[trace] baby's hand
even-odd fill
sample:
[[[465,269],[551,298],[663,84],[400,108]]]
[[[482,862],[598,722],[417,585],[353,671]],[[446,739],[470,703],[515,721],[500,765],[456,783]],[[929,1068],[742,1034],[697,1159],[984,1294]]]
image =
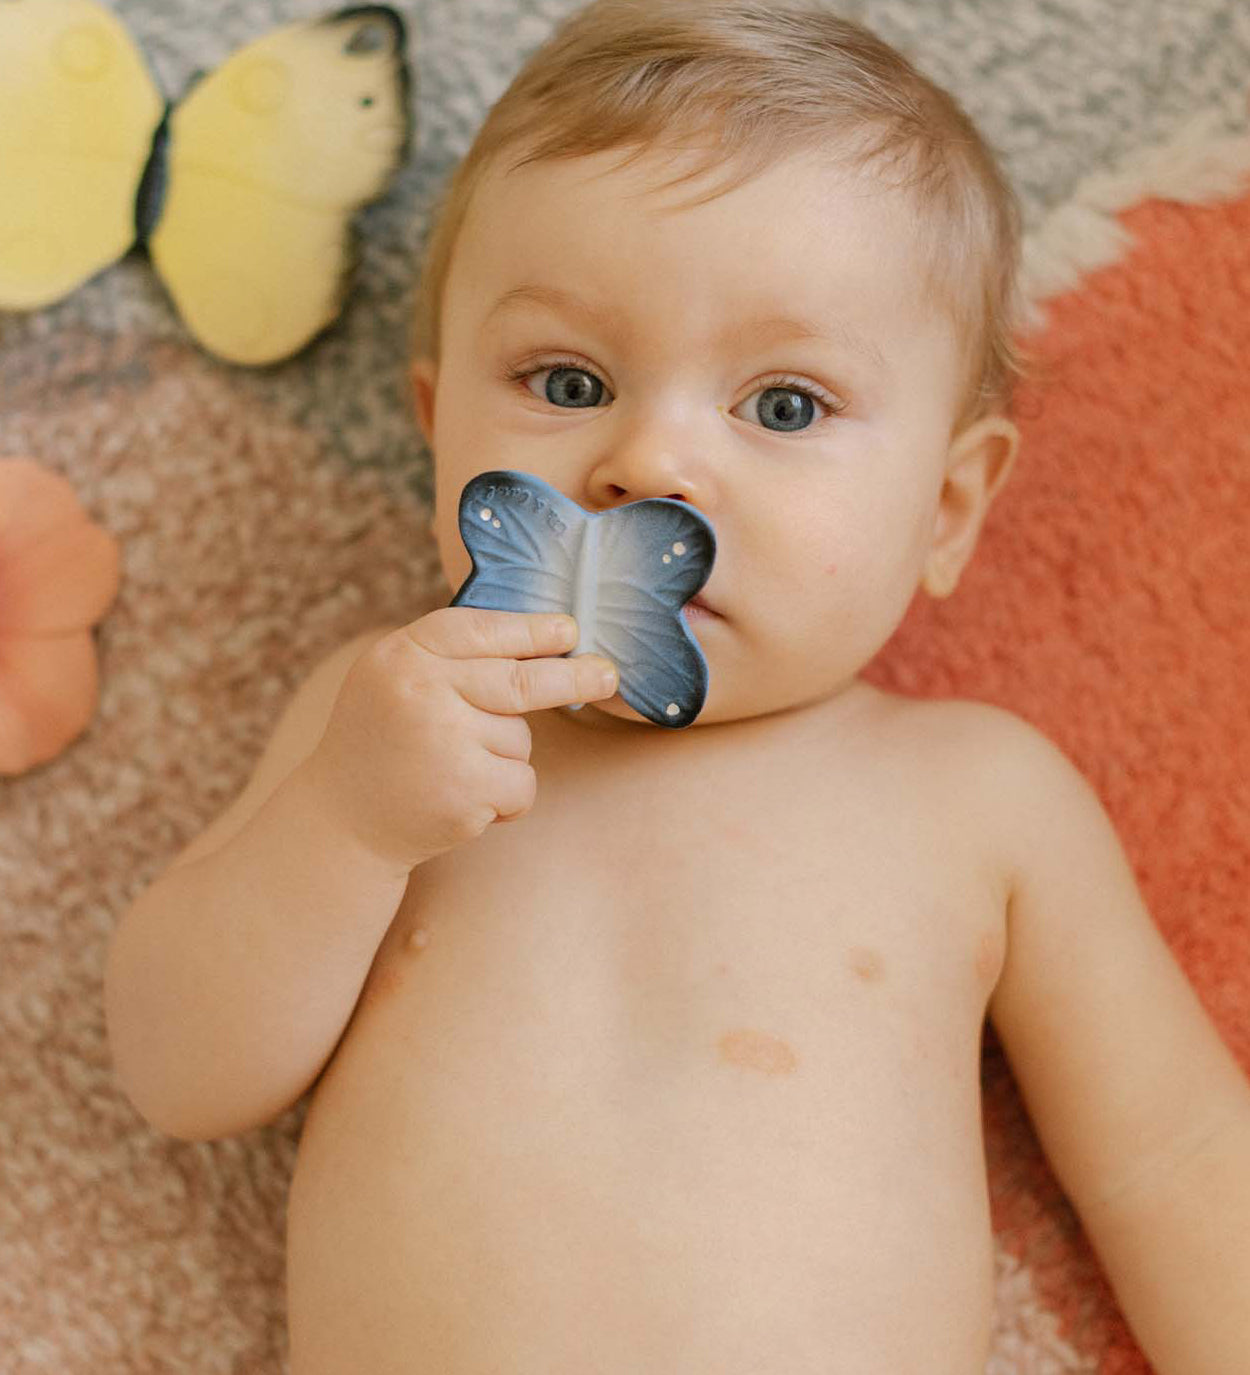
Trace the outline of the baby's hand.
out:
[[[533,806],[538,781],[530,764],[531,732],[522,712],[607,698],[616,692],[617,676],[611,663],[600,656],[556,657],[576,645],[578,629],[572,616],[451,607],[439,609],[383,637],[363,653],[346,675],[319,743],[301,768],[350,831],[381,857],[410,867],[482,833],[491,822],[517,819]]]

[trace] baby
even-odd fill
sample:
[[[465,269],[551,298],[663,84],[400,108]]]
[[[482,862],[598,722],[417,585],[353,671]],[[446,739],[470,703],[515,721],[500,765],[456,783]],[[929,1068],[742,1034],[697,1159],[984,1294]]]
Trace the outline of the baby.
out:
[[[1250,1369],[1250,1089],[1157,932],[1097,794],[1054,746],[1014,714],[974,701],[901,698],[860,678],[920,589],[951,594],[1018,450],[1007,404],[1014,375],[1019,212],[993,156],[957,104],[871,33],[811,3],[597,0],[534,55],[492,112],[450,186],[428,248],[414,377],[419,419],[437,463],[435,536],[451,589],[471,568],[457,531],[458,494],[476,472],[503,467],[535,473],[592,512],[655,496],[688,501],[713,522],[719,554],[705,591],[683,613],[710,666],[710,694],[694,727],[673,732],[643,720],[616,695],[613,665],[579,654],[571,617],[446,607],[344,644],[299,689],[243,794],[141,896],[119,925],[106,970],[109,1030],[121,1084],[154,1127],[188,1140],[221,1137],[273,1120],[315,1084],[290,1197],[288,1298],[294,1375],[981,1375],[992,1329],[992,1246],[979,1101],[980,1032],[991,1016],[1055,1172],[1072,1200],[1140,1342],[1161,1375],[1230,1375]]]

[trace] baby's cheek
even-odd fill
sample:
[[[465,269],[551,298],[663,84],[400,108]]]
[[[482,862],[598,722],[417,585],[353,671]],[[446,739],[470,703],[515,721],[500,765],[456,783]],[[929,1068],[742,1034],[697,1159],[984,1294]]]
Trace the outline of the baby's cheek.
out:
[[[458,523],[449,527],[447,522],[437,517],[434,524],[434,534],[444,575],[453,592],[461,586],[472,570],[472,561],[460,537]]]

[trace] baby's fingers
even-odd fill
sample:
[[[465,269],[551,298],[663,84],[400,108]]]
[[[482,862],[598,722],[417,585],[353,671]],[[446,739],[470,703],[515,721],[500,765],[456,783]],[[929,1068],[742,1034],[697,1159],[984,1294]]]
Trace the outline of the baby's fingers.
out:
[[[448,607],[432,611],[403,630],[422,649],[446,658],[462,659],[497,656],[511,659],[560,654],[572,649],[577,644],[577,624],[573,617],[567,614],[516,612],[467,607]]]
[[[466,701],[484,711],[505,714],[516,714],[576,703],[606,699],[616,692],[618,680],[615,668],[607,659],[597,655],[583,655],[575,658],[507,659],[482,659],[464,662],[456,685]]]
[[[508,759],[494,758],[491,765],[491,794],[496,822],[507,822],[519,819],[532,809],[537,793],[537,776],[535,770],[526,763]]]

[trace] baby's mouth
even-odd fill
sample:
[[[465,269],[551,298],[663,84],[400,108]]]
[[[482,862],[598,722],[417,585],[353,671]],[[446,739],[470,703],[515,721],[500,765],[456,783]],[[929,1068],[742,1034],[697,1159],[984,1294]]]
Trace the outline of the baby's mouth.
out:
[[[691,620],[707,618],[721,618],[720,613],[716,611],[705,603],[700,596],[696,596],[684,605],[682,612]]]

